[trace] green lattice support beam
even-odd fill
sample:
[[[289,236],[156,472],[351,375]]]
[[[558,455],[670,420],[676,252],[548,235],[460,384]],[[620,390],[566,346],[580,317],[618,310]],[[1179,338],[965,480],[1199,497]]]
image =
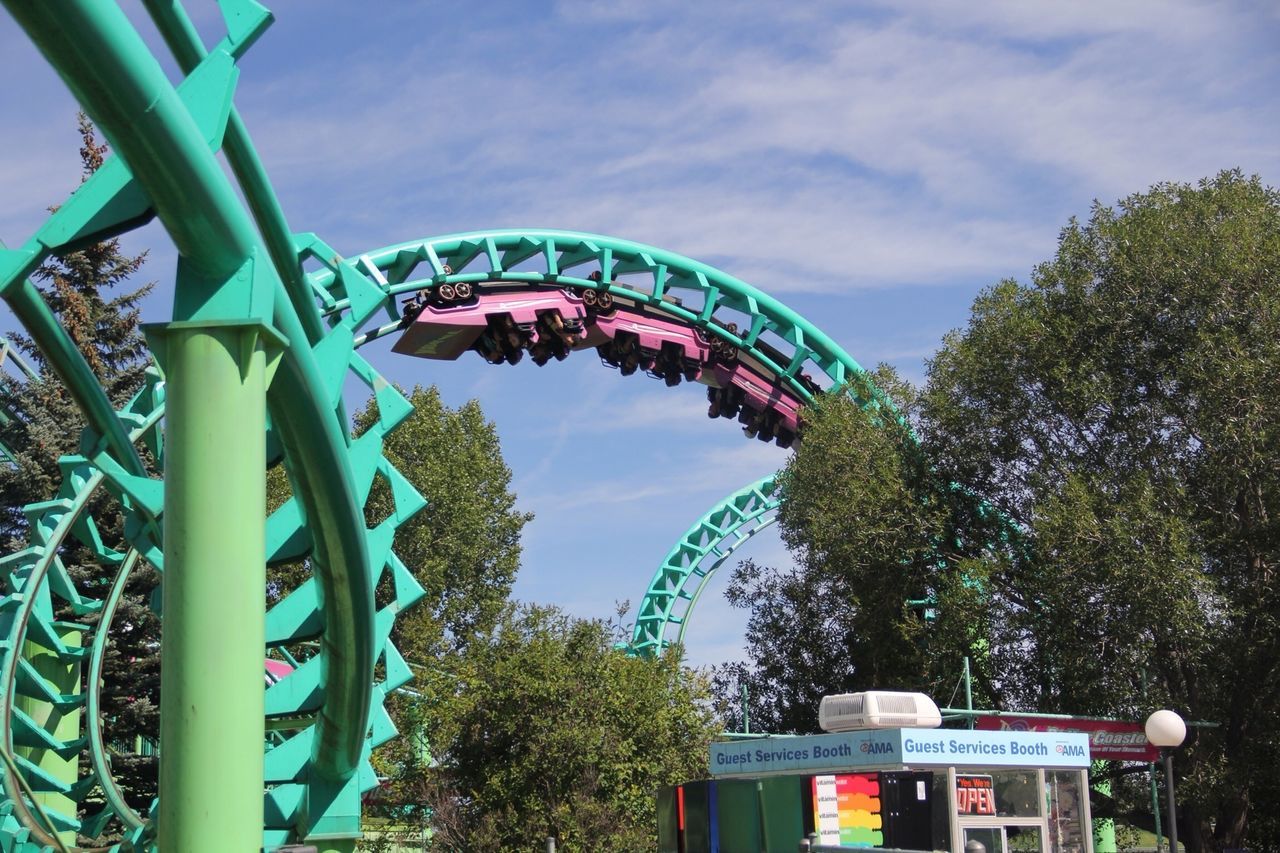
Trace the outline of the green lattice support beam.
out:
[[[550,230],[497,230],[469,232],[403,243],[360,254],[342,265],[354,291],[346,295],[330,268],[311,278],[325,313],[353,310],[370,318],[381,311],[386,320],[362,333],[361,342],[399,332],[400,316],[389,297],[437,288],[442,284],[499,282],[516,286],[566,288],[578,291],[607,289],[611,294],[631,299],[651,311],[730,344],[757,361],[801,401],[812,402],[815,393],[802,376],[807,373],[840,386],[866,371],[827,335],[788,306],[726,272],[678,254],[631,241],[595,234]],[[599,272],[602,281],[590,277]]]
[[[682,642],[694,608],[709,580],[738,547],[762,530],[773,524],[779,503],[776,475],[770,475],[728,495],[688,529],[667,554],[646,590],[638,608],[630,649],[640,654],[653,654],[673,643]]]
[[[89,705],[94,689],[68,696],[28,664],[20,650],[38,645],[71,666],[103,646],[97,634],[87,647],[64,643],[52,615],[59,609],[102,610],[105,602],[85,600],[60,570],[57,550],[72,536],[91,546],[116,589],[140,558],[164,568],[165,484],[145,469],[132,441],[146,441],[162,467],[169,455],[155,426],[161,410],[113,412],[96,380],[27,277],[48,257],[125,232],[158,215],[181,254],[172,332],[257,324],[260,339],[288,344],[269,366],[273,445],[282,448],[296,498],[262,525],[266,541],[262,560],[308,555],[317,576],[267,614],[264,650],[319,641],[319,653],[266,692],[266,712],[290,723],[275,728],[261,773],[266,782],[264,846],[307,838],[330,844],[359,835],[359,795],[375,785],[368,752],[395,732],[381,705],[384,694],[407,681],[408,670],[387,641],[394,615],[422,593],[390,548],[393,531],[425,503],[380,455],[383,438],[408,412],[407,402],[354,354],[350,321],[325,329],[302,281],[300,258],[231,102],[237,60],[271,20],[263,7],[250,0],[223,0],[228,35],[211,51],[204,52],[177,3],[148,3],[188,75],[175,90],[114,4],[93,2],[7,3],[107,136],[116,154],[19,249],[0,252],[0,291],[71,393],[90,425],[86,457],[66,460],[62,497],[30,508],[33,545],[8,559],[0,628],[9,639],[0,651],[11,694],[67,709]],[[90,728],[92,775],[70,782],[19,758],[27,784],[77,802],[99,789],[109,806],[89,821],[27,801],[12,774],[6,773],[7,816],[0,825],[0,843],[56,847],[52,832],[97,835],[113,818],[138,845],[151,837],[150,817],[129,812],[110,779],[95,707]],[[352,440],[337,394],[350,371],[368,383],[380,404],[381,421],[358,440]],[[95,520],[84,511],[89,497],[105,485],[126,515],[127,551],[102,543]],[[36,742],[51,754],[80,748],[14,710],[5,749]],[[397,511],[375,529],[365,530],[362,506],[376,476],[392,482]],[[258,219],[256,228],[213,158],[226,137],[228,158]],[[395,602],[375,613],[372,590],[384,571],[394,574]],[[218,798],[218,769],[208,768],[210,803]],[[243,684],[261,691],[260,671]],[[222,850],[217,834],[200,843]],[[375,685],[374,670],[380,662],[386,677]],[[158,382],[147,393],[159,404]]]
[[[9,374],[7,380],[17,382],[28,382],[37,379],[37,374],[25,361],[7,338],[0,336],[0,370],[4,370]],[[0,462],[17,467],[18,463],[13,453],[4,443],[0,441]],[[4,406],[0,406],[0,426],[7,426],[18,415]],[[12,365],[14,372],[7,369],[7,365]],[[14,376],[15,370],[18,375]]]
[[[0,369],[6,365],[11,364],[16,368],[22,381],[29,381],[36,380],[38,376],[35,370],[31,367],[7,338],[0,336]]]

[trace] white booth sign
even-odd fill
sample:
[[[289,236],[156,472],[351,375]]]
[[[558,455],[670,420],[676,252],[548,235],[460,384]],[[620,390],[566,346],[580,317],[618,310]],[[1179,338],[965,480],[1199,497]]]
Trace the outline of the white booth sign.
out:
[[[888,729],[796,737],[769,737],[753,740],[716,743],[711,746],[710,771],[713,777],[753,776],[800,771],[847,770],[852,768],[897,766],[922,767],[1004,767],[1087,768],[1090,762],[1088,735],[1080,733],[1001,732],[934,729]]]

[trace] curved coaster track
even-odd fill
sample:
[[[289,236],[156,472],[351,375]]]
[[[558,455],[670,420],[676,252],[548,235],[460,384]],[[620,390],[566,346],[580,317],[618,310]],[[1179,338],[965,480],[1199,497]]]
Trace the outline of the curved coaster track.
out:
[[[0,293],[73,398],[87,424],[76,454],[63,457],[60,493],[23,510],[29,522],[29,546],[0,560],[0,751],[6,763],[0,813],[0,851],[159,848],[188,851],[266,848],[302,841],[341,851],[360,835],[360,796],[377,785],[369,752],[396,734],[383,698],[410,680],[410,670],[389,639],[396,615],[423,591],[392,548],[396,530],[427,503],[382,454],[383,440],[411,411],[408,401],[358,352],[366,343],[394,336],[394,352],[448,360],[472,350],[491,363],[548,362],[588,349],[625,374],[642,371],[670,385],[697,381],[706,387],[710,416],[739,420],[748,436],[788,447],[799,437],[802,406],[864,372],[837,344],[782,303],[719,270],[668,251],[599,235],[540,230],[496,230],[436,237],[343,257],[316,236],[290,230],[233,101],[238,61],[271,22],[270,13],[254,0],[219,0],[227,35],[207,50],[179,2],[143,0],[184,76],[174,87],[121,9],[105,0],[4,1],[112,145],[113,155],[19,248],[0,251]],[[45,261],[139,227],[158,217],[178,249],[172,321],[146,329],[156,361],[142,390],[118,412],[29,277]],[[114,777],[99,699],[112,622],[131,573],[145,562],[161,572],[164,623],[160,798],[145,814],[130,807]],[[648,655],[679,639],[707,580],[738,546],[772,521],[779,497],[771,475],[724,498],[675,543],[641,601],[631,647]],[[266,609],[264,566],[304,559],[311,578]],[[378,421],[359,437],[352,434],[342,395],[351,376],[376,400]],[[61,555],[72,545],[92,553],[103,579],[91,595],[74,583]],[[267,517],[263,471],[283,464],[293,496]],[[363,509],[375,481],[386,483],[395,499],[392,513],[369,528]],[[103,533],[117,514],[125,519],[120,542]],[[77,848],[78,840],[118,837],[121,841]],[[273,663],[263,691],[264,653]]]

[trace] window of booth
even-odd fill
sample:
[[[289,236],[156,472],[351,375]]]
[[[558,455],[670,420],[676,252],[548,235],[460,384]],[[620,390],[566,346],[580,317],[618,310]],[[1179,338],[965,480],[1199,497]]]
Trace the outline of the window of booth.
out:
[[[994,771],[990,774],[993,781],[995,813],[998,817],[1037,817],[1041,815],[1038,775],[1037,770],[1012,770],[1008,771]]]
[[[1046,771],[1048,810],[1049,853],[1086,853],[1087,848],[1084,833],[1084,812],[1087,802],[1082,791],[1081,771]]]
[[[992,770],[981,771],[957,771],[955,778],[955,799],[957,814],[962,817],[1010,818],[1038,818],[1042,815],[1039,775],[1036,770]]]
[[[969,850],[968,844],[973,841],[981,843],[986,853],[1041,853],[1042,847],[1041,840],[1042,836],[1041,827],[1037,825],[1011,825],[996,826],[966,826],[963,831],[965,850]]]
[[[951,770],[953,827],[958,843],[950,849],[963,850],[971,839],[980,842],[988,853],[1090,853],[1088,794],[1085,770],[1018,770],[969,768]]]
[[[1009,853],[1042,853],[1042,834],[1040,826],[1008,825],[1004,827],[1006,838],[1006,848]]]
[[[963,830],[964,850],[973,850],[970,846],[971,842],[976,841],[983,845],[985,853],[1000,853],[1003,849],[1003,836],[1001,826],[993,827],[967,827]]]
[[[986,853],[1087,853],[1086,849],[1056,848],[1050,838],[1049,814],[1052,806],[1045,785],[1047,779],[1054,771],[1045,772],[1037,769],[968,768],[952,770],[952,805],[958,843],[952,850],[965,850],[968,843],[979,842]],[[1074,779],[1078,790],[1080,772],[1061,773],[1065,785],[1068,777]],[[1070,799],[1070,794],[1064,786],[1064,797]]]

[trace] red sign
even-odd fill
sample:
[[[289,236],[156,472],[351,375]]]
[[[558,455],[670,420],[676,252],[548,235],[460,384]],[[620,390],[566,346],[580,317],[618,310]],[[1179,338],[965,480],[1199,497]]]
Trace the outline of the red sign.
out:
[[[995,796],[992,777],[988,775],[956,775],[956,795],[957,815],[986,815],[993,816],[997,814]]]
[[[1089,735],[1091,759],[1098,760],[1131,761],[1149,763],[1158,760],[1158,749],[1148,742],[1141,724],[1127,722],[1081,718],[1067,719],[1041,719],[1002,714],[977,716],[976,729],[988,731],[1018,731],[1052,733],[1057,732],[1080,732]]]

